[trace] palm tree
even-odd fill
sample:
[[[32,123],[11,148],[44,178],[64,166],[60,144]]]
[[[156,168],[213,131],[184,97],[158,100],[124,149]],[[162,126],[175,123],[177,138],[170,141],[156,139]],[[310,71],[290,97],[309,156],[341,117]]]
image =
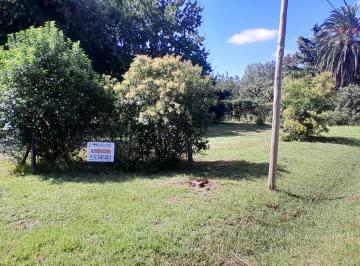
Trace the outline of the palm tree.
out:
[[[333,10],[329,18],[328,17],[315,33],[315,48],[317,52],[316,57],[316,64],[319,70],[332,72],[334,77],[336,80],[336,88],[344,87],[352,83],[358,83],[360,79],[360,19],[356,16],[359,6],[351,6],[347,4],[340,8]]]

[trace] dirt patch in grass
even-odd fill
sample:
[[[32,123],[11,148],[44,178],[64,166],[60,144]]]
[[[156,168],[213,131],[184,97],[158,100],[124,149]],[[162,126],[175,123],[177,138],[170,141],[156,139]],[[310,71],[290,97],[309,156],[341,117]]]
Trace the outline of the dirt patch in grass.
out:
[[[213,190],[214,189],[218,186],[217,185],[215,182],[208,180],[210,179],[198,178],[189,178],[188,182],[187,183],[190,188],[195,189]]]
[[[360,194],[357,194],[353,195],[347,198],[347,200],[351,202],[356,201],[360,201]]]
[[[14,227],[17,229],[26,229],[34,227],[40,225],[41,222],[39,220],[33,219],[22,219],[24,220],[20,220],[14,223]]]
[[[226,225],[231,226],[239,226],[244,227],[256,224],[257,223],[257,219],[256,217],[252,215],[247,215],[249,216],[240,217],[236,217],[229,219],[228,218],[225,222]]]
[[[164,182],[162,182],[161,186],[170,187],[176,187],[189,188],[192,190],[201,190],[208,191],[216,189],[219,185],[219,184],[215,182],[208,179],[195,177],[193,176],[189,176],[187,180],[171,180]]]
[[[40,255],[36,257],[36,259],[37,263],[42,264],[44,263],[45,259],[45,257]]]
[[[0,153],[0,161],[4,161],[8,160],[8,159],[4,154]]]
[[[225,266],[250,266],[254,265],[254,264],[250,262],[250,260],[246,258],[242,258],[239,256],[235,256],[231,258],[230,258],[222,264]]]
[[[277,209],[279,208],[279,205],[275,203],[267,203],[266,206],[267,208],[276,210]]]
[[[302,211],[298,210],[288,210],[284,212],[283,211],[281,218],[281,220],[285,222],[286,221],[291,221],[298,218],[303,214]]]
[[[172,205],[177,204],[179,201],[178,197],[172,196],[168,198],[166,202],[167,204]]]
[[[360,237],[354,237],[345,241],[347,245],[348,244],[353,244],[360,245]]]

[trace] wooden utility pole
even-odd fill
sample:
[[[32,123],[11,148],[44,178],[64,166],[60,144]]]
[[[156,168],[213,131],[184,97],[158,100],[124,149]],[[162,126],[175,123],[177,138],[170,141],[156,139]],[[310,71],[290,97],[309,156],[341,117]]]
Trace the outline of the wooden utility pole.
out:
[[[281,9],[279,30],[279,34],[277,48],[277,56],[275,73],[274,88],[273,110],[272,129],[272,133],[271,146],[269,167],[268,182],[268,188],[272,191],[276,189],[276,172],[277,168],[278,146],[279,142],[280,120],[281,89],[282,85],[282,77],[284,56],[284,52],[286,31],[288,0],[281,0]]]

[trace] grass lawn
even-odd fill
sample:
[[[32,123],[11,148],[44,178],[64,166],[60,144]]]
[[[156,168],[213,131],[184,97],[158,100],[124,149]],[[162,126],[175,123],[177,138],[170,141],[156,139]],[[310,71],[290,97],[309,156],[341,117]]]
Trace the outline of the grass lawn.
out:
[[[156,264],[191,265],[360,265],[360,127],[333,127],[325,137],[310,143],[293,142],[280,144],[278,192],[272,194],[266,190],[267,167],[270,139],[270,128],[236,124],[222,124],[212,128],[209,135],[211,150],[196,156],[197,163],[192,171],[181,170],[148,176],[137,174],[114,173],[109,170],[96,174],[88,170],[82,173],[34,175],[12,173],[11,163],[0,161],[0,265],[38,264],[91,265],[152,265]],[[189,188],[187,180],[192,177],[207,177],[213,182],[210,189]]]

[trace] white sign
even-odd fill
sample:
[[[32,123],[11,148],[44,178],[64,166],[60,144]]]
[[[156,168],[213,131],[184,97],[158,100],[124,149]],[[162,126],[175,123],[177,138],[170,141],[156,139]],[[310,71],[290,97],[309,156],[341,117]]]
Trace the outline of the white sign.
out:
[[[108,142],[88,142],[87,145],[87,161],[92,162],[114,162],[114,143]]]

